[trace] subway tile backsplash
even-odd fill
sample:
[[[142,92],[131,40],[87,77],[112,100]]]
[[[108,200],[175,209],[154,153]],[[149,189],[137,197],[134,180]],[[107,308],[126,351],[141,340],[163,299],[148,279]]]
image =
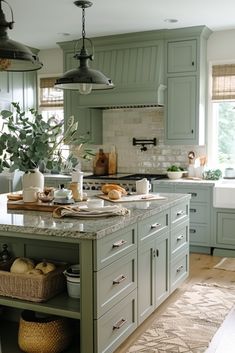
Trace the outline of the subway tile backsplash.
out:
[[[188,164],[188,159],[187,155],[190,150],[194,151],[196,156],[205,155],[206,151],[205,146],[177,145],[164,145],[164,108],[139,108],[117,109],[103,110],[103,144],[104,150],[108,150],[112,145],[116,145],[116,150],[118,154],[118,172],[123,173],[152,173],[165,172],[168,166],[172,164],[176,164],[186,168]],[[153,139],[155,136],[157,140],[157,146],[146,146],[148,151],[140,151],[141,146],[132,146],[133,137],[140,139]],[[83,168],[90,169],[87,163]],[[96,147],[98,151],[99,146]]]

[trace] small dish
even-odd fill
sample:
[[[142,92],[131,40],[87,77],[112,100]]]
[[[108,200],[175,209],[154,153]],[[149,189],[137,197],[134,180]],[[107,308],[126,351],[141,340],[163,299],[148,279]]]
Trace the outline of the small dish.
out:
[[[41,202],[46,203],[52,202],[54,198],[52,195],[50,195],[43,193],[38,193],[38,198]]]

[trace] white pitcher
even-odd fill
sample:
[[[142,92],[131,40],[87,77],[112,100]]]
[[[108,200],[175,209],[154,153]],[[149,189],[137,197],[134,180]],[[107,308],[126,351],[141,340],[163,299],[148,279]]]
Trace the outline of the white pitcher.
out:
[[[144,195],[148,194],[151,188],[151,184],[150,184],[149,180],[146,179],[148,178],[144,178],[140,180],[137,180],[136,183],[136,190],[137,194],[146,194]]]

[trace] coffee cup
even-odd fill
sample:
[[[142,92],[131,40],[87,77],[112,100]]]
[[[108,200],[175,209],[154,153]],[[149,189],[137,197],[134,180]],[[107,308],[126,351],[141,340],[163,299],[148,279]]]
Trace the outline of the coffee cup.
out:
[[[38,199],[38,192],[40,192],[40,188],[36,187],[27,187],[29,188],[24,188],[23,191],[23,202],[29,202],[33,203],[31,202],[36,202]]]
[[[151,184],[150,184],[149,180],[146,179],[148,178],[144,178],[140,180],[137,180],[136,183],[136,190],[137,194],[146,194],[144,195],[148,194],[151,188]]]

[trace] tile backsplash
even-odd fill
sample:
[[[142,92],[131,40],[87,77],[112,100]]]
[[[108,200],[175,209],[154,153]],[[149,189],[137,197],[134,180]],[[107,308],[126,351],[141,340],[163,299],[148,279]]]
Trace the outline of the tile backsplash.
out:
[[[194,151],[196,156],[207,154],[205,146],[179,145],[164,145],[164,108],[158,108],[152,107],[150,108],[139,108],[117,109],[103,110],[103,144],[104,150],[109,150],[112,145],[115,145],[118,156],[118,172],[125,173],[153,173],[164,172],[169,165],[176,164],[186,168],[188,164],[188,158],[187,156],[189,151]],[[152,139],[156,137],[157,141],[157,146],[147,145],[147,151],[140,151],[141,146],[133,146],[132,141],[134,136],[137,139]],[[85,169],[89,169],[88,163],[86,164]],[[98,151],[99,146],[96,147]]]

